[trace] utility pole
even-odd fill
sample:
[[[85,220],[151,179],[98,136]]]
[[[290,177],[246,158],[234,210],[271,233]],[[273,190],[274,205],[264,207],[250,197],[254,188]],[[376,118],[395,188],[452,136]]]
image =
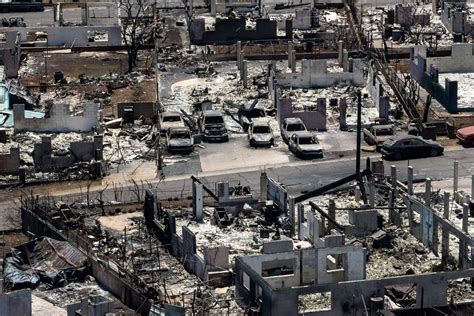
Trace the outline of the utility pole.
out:
[[[361,122],[362,118],[362,113],[361,92],[359,89],[357,92],[357,134],[356,157],[356,176],[362,196],[364,204],[368,204],[368,201],[364,184],[363,180],[361,176],[360,168],[361,162],[361,140],[362,126]]]
[[[159,50],[158,35],[157,29],[158,25],[158,16],[159,18],[158,10],[156,2],[154,3],[153,10],[154,26],[153,30],[154,44],[155,66],[155,81],[156,103],[156,109],[159,114],[160,110],[160,76],[159,72],[158,55]]]
[[[160,90],[160,85],[159,62],[158,64],[159,56],[158,30],[158,10],[156,0],[153,6],[153,21],[154,25],[153,30],[154,45],[155,67],[155,90],[156,94],[155,109],[155,113],[157,118],[156,125],[158,132],[158,137],[155,148],[156,152],[157,166],[158,173],[162,171],[162,153],[160,141],[161,133],[160,135],[161,128],[160,124],[159,115],[161,111]]]

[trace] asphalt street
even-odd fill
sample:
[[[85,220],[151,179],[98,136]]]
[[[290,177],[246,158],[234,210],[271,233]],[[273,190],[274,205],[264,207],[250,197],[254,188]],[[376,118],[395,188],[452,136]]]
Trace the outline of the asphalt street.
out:
[[[331,160],[319,161],[296,161],[281,165],[277,165],[270,167],[253,167],[194,174],[213,190],[216,182],[228,181],[233,185],[238,183],[250,186],[255,195],[259,194],[260,172],[265,171],[268,176],[283,184],[287,189],[290,195],[296,196],[332,182],[349,175],[355,172],[355,157],[344,157]],[[459,177],[470,177],[474,172],[474,148],[466,148],[462,150],[446,151],[443,156],[422,159],[395,161],[385,161],[385,174],[390,175],[390,165],[396,165],[398,173],[399,180],[406,180],[407,165],[413,166],[415,179],[423,179],[428,177],[433,180],[433,187],[436,188],[436,180],[453,179],[453,164],[455,160],[459,160]],[[147,182],[157,193],[159,199],[174,198],[185,198],[191,195],[191,174],[167,176],[163,179],[157,178]],[[24,191],[40,194],[48,193],[56,196],[84,192],[84,184],[81,188],[76,184],[52,184],[56,187],[48,186],[27,187]],[[21,191],[17,191],[1,193],[9,196],[0,200],[0,222],[6,224],[11,219],[7,219],[6,215],[11,214],[18,205],[15,200],[19,197]],[[107,184],[99,183],[92,187],[91,192],[97,192],[104,189]],[[370,155],[364,154],[362,164],[364,168],[366,158],[370,157],[374,160],[379,159],[381,155],[375,154]],[[131,184],[122,184],[124,188],[131,187]]]
[[[297,161],[286,164],[264,168],[258,167],[198,174],[197,176],[213,188],[214,183],[221,181],[229,181],[234,184],[239,182],[243,185],[249,185],[254,191],[259,191],[260,173],[265,170],[268,176],[284,184],[291,195],[297,195],[317,188],[349,175],[355,172],[355,157],[321,161]],[[455,160],[459,160],[459,177],[466,177],[474,174],[474,148],[466,148],[462,150],[446,151],[443,156],[430,158],[396,161],[385,161],[385,174],[390,175],[390,166],[394,164],[397,168],[399,180],[406,180],[407,170],[408,165],[413,166],[415,179],[430,178],[434,181],[453,178],[453,164]],[[156,187],[161,198],[174,197],[185,197],[191,193],[191,181],[188,174],[178,176],[169,176]],[[364,155],[361,165],[365,167],[366,156],[374,160],[379,159],[381,155]]]

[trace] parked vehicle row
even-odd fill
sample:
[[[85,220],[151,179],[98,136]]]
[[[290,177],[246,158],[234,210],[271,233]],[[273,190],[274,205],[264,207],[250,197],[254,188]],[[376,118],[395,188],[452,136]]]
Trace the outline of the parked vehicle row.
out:
[[[288,146],[289,151],[299,158],[310,158],[323,157],[323,153],[322,148],[316,136],[308,131],[303,121],[299,118],[286,118],[281,125],[281,134],[282,138]],[[182,153],[187,154],[193,152],[195,143],[192,130],[186,126],[181,112],[164,112],[159,115],[160,125],[160,134],[165,137],[167,146],[168,152],[173,153]],[[260,108],[255,107],[250,111],[245,113],[250,115],[250,119],[241,113],[242,125],[247,127],[249,145],[253,147],[270,147],[275,144],[274,133],[268,121],[264,118],[265,114]],[[213,110],[202,110],[197,121],[197,129],[199,133],[205,141],[229,141],[229,134],[225,124],[223,115],[219,111]]]
[[[191,153],[194,149],[194,138],[191,130],[186,125],[181,113],[168,111],[169,112],[164,112],[159,115],[160,127],[160,135],[165,137],[168,152],[173,153]],[[228,131],[225,125],[223,115],[218,111],[210,110],[206,110],[201,112],[197,122],[198,129],[204,140],[209,141],[228,141],[229,139]]]
[[[190,125],[192,130],[186,125],[181,112],[164,112],[160,114],[160,134],[165,137],[168,151],[172,153],[190,153],[194,150],[195,140],[193,133],[200,134],[205,141],[229,141],[229,135],[222,112],[207,109],[200,112],[197,121]],[[367,142],[369,135],[376,140],[377,148],[384,158],[396,160],[432,157],[443,155],[444,147],[435,141],[423,139],[419,136],[412,136],[398,137],[394,136],[394,125],[372,125],[366,130],[370,133],[364,132],[364,137]],[[315,158],[324,156],[321,144],[316,136],[308,131],[302,119],[295,117],[283,119],[280,128],[282,140],[288,145],[289,151],[299,158]],[[249,111],[239,111],[239,121],[245,130],[246,128],[250,147],[270,147],[275,145],[274,131],[266,118],[264,109],[254,105]],[[474,145],[474,126],[458,129],[456,136],[463,145]],[[187,114],[186,121],[193,120]]]

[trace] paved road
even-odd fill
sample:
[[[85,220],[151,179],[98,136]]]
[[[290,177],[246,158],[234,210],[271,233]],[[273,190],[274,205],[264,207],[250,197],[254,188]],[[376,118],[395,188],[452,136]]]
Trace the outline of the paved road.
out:
[[[239,182],[243,185],[249,185],[258,193],[260,173],[265,170],[269,176],[284,184],[292,195],[296,195],[316,188],[351,174],[355,171],[355,156],[325,160],[303,161],[299,160],[269,167],[258,166],[209,172],[193,173],[213,188],[213,184],[220,181],[229,181],[234,184]],[[429,177],[434,181],[438,180],[449,179],[453,177],[453,164],[454,160],[459,160],[459,177],[467,177],[474,173],[474,147],[461,150],[446,151],[444,155],[439,157],[412,160],[392,161],[385,161],[385,174],[390,175],[390,165],[397,165],[399,179],[406,179],[408,165],[413,165],[415,178],[424,178]],[[146,182],[157,188],[162,198],[175,197],[185,197],[191,193],[191,187],[190,174],[171,175],[167,173],[164,180],[155,179]],[[73,183],[67,184],[62,183],[28,188],[28,191],[41,192],[49,191],[53,195],[70,194],[80,192],[79,186]],[[372,160],[379,159],[381,155],[363,153],[362,167],[365,167],[365,159],[369,156]],[[104,189],[105,183],[97,183],[92,186],[93,190]],[[81,190],[84,191],[84,183]]]
[[[291,195],[297,195],[319,187],[351,174],[355,171],[355,157],[321,161],[297,161],[282,165],[278,165],[265,169],[269,176],[284,184]],[[385,173],[390,174],[390,164],[397,166],[399,173],[399,179],[406,180],[406,171],[409,164],[413,166],[415,171],[415,178],[424,178],[429,177],[433,180],[451,179],[453,175],[453,161],[459,160],[459,177],[470,177],[474,172],[474,148],[468,148],[463,150],[447,151],[443,156],[424,159],[419,159],[408,161],[386,162]],[[249,185],[257,195],[259,191],[260,174],[264,169],[263,167],[250,167],[252,168],[231,169],[224,171],[202,173],[197,175],[213,189],[215,183],[221,181],[229,181],[234,184],[239,182],[243,185]],[[156,179],[149,182],[157,192],[159,198],[185,198],[191,195],[191,184],[190,175],[179,175],[177,176],[168,176],[162,181]],[[81,192],[76,185],[55,184],[54,189],[47,190],[53,195],[71,194]],[[15,207],[14,202],[15,194],[10,193],[11,199],[0,203],[0,209],[3,214],[8,213]],[[43,192],[46,187],[30,188],[34,192]],[[96,186],[91,191],[97,191],[104,187]],[[378,159],[380,155],[368,155],[373,159]],[[82,185],[82,193],[86,189]],[[364,161],[361,166],[366,166]]]
[[[293,162],[285,165],[275,166],[266,169],[267,174],[285,185],[291,194],[296,195],[316,188],[351,174],[355,172],[355,157],[314,162]],[[431,158],[399,161],[394,162],[390,161],[385,162],[385,174],[390,175],[390,164],[397,166],[399,179],[406,180],[407,166],[411,164],[414,168],[414,177],[420,179],[430,177],[433,181],[453,178],[453,164],[455,160],[459,160],[459,177],[474,175],[474,149],[468,148],[463,150],[447,151],[443,156]],[[216,173],[204,173],[199,176],[208,183],[213,183],[225,180],[240,181],[242,185],[249,185],[257,191],[259,190],[259,179],[262,168],[248,168],[239,170],[232,170]],[[182,191],[189,194],[190,188],[189,176],[182,176],[168,177],[166,181],[158,186],[158,190],[163,197],[176,196]],[[372,159],[377,159],[381,156],[376,155],[369,155]],[[365,160],[361,165],[365,167]]]

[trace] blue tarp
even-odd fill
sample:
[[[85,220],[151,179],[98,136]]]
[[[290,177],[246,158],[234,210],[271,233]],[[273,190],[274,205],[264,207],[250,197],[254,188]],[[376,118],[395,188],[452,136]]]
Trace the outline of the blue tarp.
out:
[[[10,127],[14,126],[13,111],[11,110],[8,110],[4,111],[0,111],[0,126],[6,127]],[[39,112],[35,111],[25,110],[25,117],[28,118],[42,118],[46,115],[45,114],[44,112]]]
[[[3,85],[0,85],[0,126],[5,127],[10,127],[14,126],[13,112],[9,106],[9,95],[7,87]],[[43,118],[45,115],[45,113],[35,111],[25,110],[25,118]]]

